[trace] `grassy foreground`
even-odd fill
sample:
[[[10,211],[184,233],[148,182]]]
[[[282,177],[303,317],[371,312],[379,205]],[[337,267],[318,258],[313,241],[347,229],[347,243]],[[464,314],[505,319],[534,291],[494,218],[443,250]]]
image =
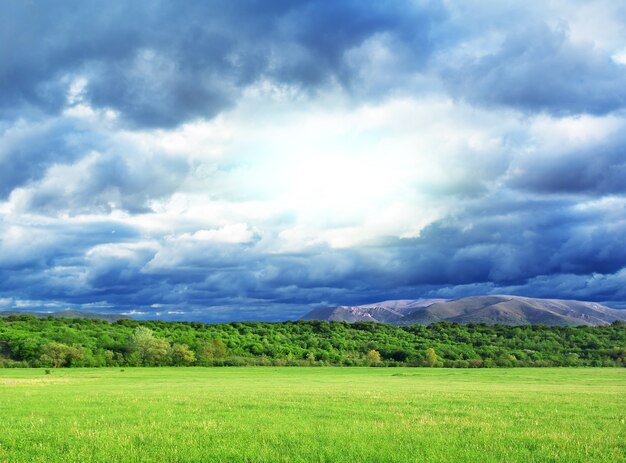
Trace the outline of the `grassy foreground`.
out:
[[[470,462],[511,461],[613,462],[626,461],[626,369],[495,369],[313,368],[250,367],[246,368],[177,368],[77,369],[55,370],[48,376],[40,369],[0,369],[0,462],[112,462],[117,461],[294,462]]]

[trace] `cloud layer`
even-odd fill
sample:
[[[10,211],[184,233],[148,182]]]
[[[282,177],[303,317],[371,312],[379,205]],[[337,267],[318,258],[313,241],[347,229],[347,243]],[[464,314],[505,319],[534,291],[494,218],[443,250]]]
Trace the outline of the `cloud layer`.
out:
[[[586,299],[626,308],[626,180],[626,8],[612,2],[551,1],[540,4],[430,1],[370,2],[343,1],[207,2],[193,5],[167,1],[122,3],[70,2],[52,9],[15,0],[0,6],[0,40],[7,45],[0,54],[0,299],[2,308],[74,308],[132,313],[137,316],[211,321],[296,318],[316,305],[367,303],[390,298],[451,297],[489,293]]]

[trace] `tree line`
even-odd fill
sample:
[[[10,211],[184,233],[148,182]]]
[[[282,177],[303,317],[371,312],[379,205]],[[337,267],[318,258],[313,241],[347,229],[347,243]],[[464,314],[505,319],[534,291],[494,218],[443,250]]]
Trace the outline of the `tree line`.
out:
[[[21,315],[0,318],[0,367],[67,367],[196,366],[291,365],[473,367],[605,366],[610,367],[626,367],[626,324],[619,322],[602,326],[563,327],[536,325],[513,326],[440,322],[427,326],[417,325],[401,327],[367,322],[356,323],[315,321],[214,323],[122,320],[112,323],[103,320],[71,318],[39,318]]]

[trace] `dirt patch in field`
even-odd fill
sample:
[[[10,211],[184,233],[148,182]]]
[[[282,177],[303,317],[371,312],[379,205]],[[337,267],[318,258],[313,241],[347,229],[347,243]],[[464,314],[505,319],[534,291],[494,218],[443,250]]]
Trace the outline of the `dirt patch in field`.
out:
[[[63,383],[68,383],[70,380],[63,378],[0,378],[0,385],[43,385]]]

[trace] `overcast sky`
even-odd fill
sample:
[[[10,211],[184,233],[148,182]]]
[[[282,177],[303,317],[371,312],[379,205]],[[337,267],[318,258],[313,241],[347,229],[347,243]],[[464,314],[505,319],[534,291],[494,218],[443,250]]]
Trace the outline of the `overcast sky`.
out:
[[[77,309],[134,314],[138,317],[213,321],[293,319],[320,305],[353,305],[391,299],[506,293],[540,297],[591,300],[626,309],[626,3],[617,1],[360,1],[87,1],[39,2],[6,0],[0,12],[0,308]]]

